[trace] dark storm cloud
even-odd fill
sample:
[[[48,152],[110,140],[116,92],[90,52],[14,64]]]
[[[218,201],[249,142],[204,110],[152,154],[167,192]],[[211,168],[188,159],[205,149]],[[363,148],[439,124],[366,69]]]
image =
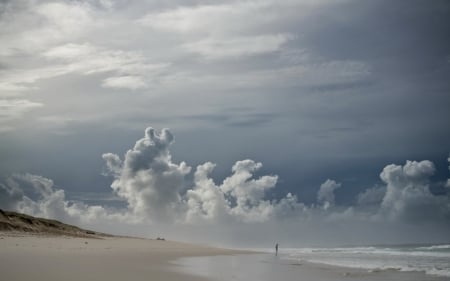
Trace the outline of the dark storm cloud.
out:
[[[370,1],[350,2],[346,5],[334,9],[331,13],[335,15],[327,18],[321,18],[310,32],[306,34],[309,40],[304,40],[314,46],[318,52],[331,57],[346,58],[350,57],[358,59],[375,61],[380,60],[388,62],[388,60],[410,62],[407,67],[416,66],[416,70],[425,70],[423,66],[430,66],[448,56],[448,52],[450,45],[450,39],[445,35],[450,31],[448,15],[450,11],[450,4],[446,1],[422,2],[424,1]],[[404,67],[404,71],[409,70]]]

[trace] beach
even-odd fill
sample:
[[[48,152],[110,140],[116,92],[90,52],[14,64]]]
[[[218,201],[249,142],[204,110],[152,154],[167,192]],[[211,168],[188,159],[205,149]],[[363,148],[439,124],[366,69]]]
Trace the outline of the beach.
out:
[[[137,281],[142,280],[204,280],[204,278],[177,271],[175,265],[169,262],[182,257],[225,255],[243,253],[243,251],[221,249],[204,246],[168,241],[148,239],[113,237],[99,239],[71,237],[35,235],[26,235],[22,234],[14,235],[8,234],[0,234],[0,280],[16,281],[29,280],[40,281],[63,280],[67,281],[76,280],[120,281],[127,280]]]
[[[131,280],[168,280],[199,280],[222,281],[230,280],[271,281],[275,280],[284,281],[298,280],[315,281],[335,281],[354,280],[377,281],[391,280],[406,281],[438,281],[449,280],[448,277],[430,275],[423,271],[402,271],[395,268],[387,268],[372,270],[329,265],[306,261],[306,255],[292,255],[292,251],[282,249],[277,257],[274,253],[232,249],[224,249],[192,244],[161,240],[123,237],[113,237],[93,238],[47,235],[43,234],[35,235],[9,232],[0,234],[0,280],[16,281],[23,280],[43,281],[62,280],[96,280],[100,281]]]

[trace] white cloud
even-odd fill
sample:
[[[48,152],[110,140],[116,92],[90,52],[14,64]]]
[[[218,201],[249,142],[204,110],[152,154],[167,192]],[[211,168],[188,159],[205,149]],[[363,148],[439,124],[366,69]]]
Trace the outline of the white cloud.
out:
[[[208,162],[197,167],[194,176],[194,187],[186,192],[188,210],[186,216],[186,220],[190,222],[195,222],[201,219],[209,221],[213,221],[218,219],[222,221],[229,218],[229,205],[222,191],[217,187],[212,178],[209,177],[216,165],[212,163]]]
[[[159,221],[173,221],[179,211],[181,199],[180,192],[182,191],[184,180],[184,176],[190,172],[190,167],[183,162],[179,164],[172,163],[169,147],[173,141],[173,137],[169,130],[166,129],[162,130],[161,134],[157,134],[152,128],[147,128],[145,132],[145,137],[137,141],[133,149],[128,150],[122,163],[117,155],[108,153],[103,155],[109,169],[115,177],[115,179],[111,186],[117,195],[127,200],[129,209],[132,214],[144,220],[149,219]]]
[[[150,13],[138,20],[139,23],[150,27],[157,30],[187,33],[223,33],[227,31],[237,31],[237,27],[247,24],[253,25],[257,23],[267,22],[273,19],[268,14],[256,13],[264,7],[267,7],[267,4],[262,2],[236,2],[230,4],[206,5],[179,7],[175,9],[154,13]],[[243,19],[249,19],[251,14],[251,21],[242,22]]]
[[[58,2],[35,4],[31,1],[27,5],[27,9],[13,10],[10,15],[6,15],[1,23],[1,30],[5,30],[3,43],[0,47],[0,54],[7,56],[11,56],[24,53],[31,54],[42,51],[52,45],[76,39],[89,30],[92,30],[96,26],[94,12],[90,5],[81,2],[63,3],[56,3]]]
[[[34,84],[40,80],[52,78],[72,73],[76,74],[89,75],[101,73],[113,73],[121,75],[104,79],[102,86],[109,87],[135,89],[147,87],[144,77],[152,76],[162,69],[166,68],[169,64],[161,63],[152,64],[147,62],[144,56],[137,52],[116,50],[94,46],[88,43],[79,44],[69,43],[51,48],[43,53],[42,56],[47,59],[48,66],[44,66],[32,69],[12,69],[0,79],[0,89],[12,91],[20,91],[32,88]]]
[[[126,88],[134,90],[148,87],[146,83],[142,77],[136,76],[119,76],[117,77],[110,77],[103,80],[102,86],[106,88]]]
[[[414,161],[407,161],[404,166],[396,165],[392,164],[385,167],[379,177],[386,183],[386,193],[380,207],[380,216],[393,220],[399,219],[416,221],[424,219],[433,220],[438,220],[443,217],[447,217],[450,213],[450,205],[447,198],[443,196],[436,196],[431,193],[429,188],[430,178],[435,172],[434,164],[427,160],[418,162]]]
[[[32,110],[43,106],[43,103],[34,102],[24,99],[0,99],[0,122],[12,119],[20,118],[26,113]]]
[[[283,32],[274,32],[274,34],[268,34],[258,31],[265,25],[281,20],[275,11],[280,8],[286,8],[286,4],[269,1],[250,2],[244,1],[224,4],[187,6],[159,12],[153,12],[140,19],[138,23],[158,31],[180,33],[184,35],[182,47],[189,52],[198,54],[208,59],[217,59],[262,54],[276,51],[280,49],[284,43],[293,38],[291,34]]]
[[[151,128],[147,128],[144,138],[137,141],[135,147],[127,152],[122,163],[119,156],[109,153],[103,155],[109,170],[115,179],[111,186],[116,194],[127,201],[129,210],[135,217],[145,221],[168,221],[191,222],[206,220],[212,222],[222,219],[244,221],[263,221],[273,216],[274,204],[263,199],[267,190],[275,187],[277,180],[277,176],[263,176],[253,180],[253,173],[263,166],[251,160],[238,161],[232,168],[232,175],[226,178],[221,185],[217,186],[209,176],[215,165],[208,162],[197,167],[194,178],[194,186],[188,188],[183,196],[183,190],[188,183],[186,177],[192,169],[183,162],[176,164],[172,162],[169,147],[173,141],[173,137],[169,130],[163,129],[160,135]]]
[[[312,9],[325,5],[331,4],[326,1],[308,1],[302,0],[288,1],[284,1],[262,0],[264,1],[233,1],[228,3],[184,6],[179,6],[173,9],[149,13],[136,22],[156,30],[186,34],[197,34],[218,35],[242,33],[248,30],[253,30],[259,27],[272,24],[277,21],[283,20],[287,14],[293,13],[297,19],[307,17]]]
[[[216,166],[212,163],[208,162],[197,167],[194,176],[194,183],[192,187],[187,187],[187,192],[181,192],[189,184],[186,178],[191,169],[183,162],[179,164],[172,163],[170,153],[168,149],[173,140],[171,133],[165,128],[159,136],[152,128],[148,128],[144,138],[138,141],[133,149],[127,152],[122,163],[119,156],[109,153],[103,155],[109,170],[115,179],[111,187],[118,195],[127,200],[130,211],[138,218],[162,221],[172,220],[188,223],[193,223],[203,221],[212,223],[219,221],[265,221],[279,213],[286,212],[280,209],[286,206],[292,209],[294,196],[290,195],[278,202],[272,202],[264,198],[267,190],[275,188],[278,176],[263,176],[254,180],[253,173],[260,169],[263,165],[250,160],[238,161],[232,168],[232,175],[224,179],[221,185],[216,185],[209,175]]]
[[[61,31],[58,33],[67,35],[77,33],[82,31],[85,26],[92,24],[92,20],[91,9],[89,5],[81,2],[68,4],[66,3],[55,3],[44,3],[36,7],[36,13],[42,16],[46,20],[48,24],[54,26],[56,30]]]
[[[65,222],[79,224],[88,224],[94,221],[126,221],[126,214],[123,214],[118,211],[112,211],[100,206],[91,206],[78,202],[67,201],[64,190],[55,188],[53,181],[43,176],[28,174],[17,174],[9,178],[6,185],[0,185],[1,189],[6,190],[9,194],[9,206],[17,211],[41,217],[63,220]]]
[[[233,174],[225,179],[221,185],[216,185],[213,180],[209,177],[215,165],[209,162],[198,166],[195,173],[195,186],[187,192],[187,202],[188,206],[187,221],[190,222],[200,219],[213,220],[227,220],[234,219],[240,221],[265,221],[274,216],[274,208],[277,204],[264,199],[266,191],[275,187],[278,177],[276,176],[263,176],[257,179],[253,179],[253,173],[260,169],[263,165],[250,160],[237,161],[232,168]]]
[[[117,50],[94,46],[88,43],[80,44],[75,44],[72,43],[64,45],[58,46],[51,49],[44,53],[43,56],[51,60],[59,61],[65,62],[64,67],[68,68],[67,73],[76,72],[87,75],[91,74],[109,72],[116,72],[120,74],[143,74],[146,72],[156,71],[167,66],[168,65],[163,63],[153,64],[148,63],[143,55],[138,52]]]
[[[319,203],[323,204],[326,210],[329,206],[333,206],[335,203],[335,198],[334,191],[340,187],[341,187],[341,184],[336,182],[333,180],[327,179],[320,187],[317,198]]]
[[[183,47],[190,52],[199,54],[209,59],[218,59],[243,56],[248,55],[255,55],[273,52],[279,50],[281,46],[289,40],[292,36],[288,34],[276,34],[274,35],[263,35],[242,37],[222,38],[218,39],[216,38],[208,38],[200,41],[184,44]]]

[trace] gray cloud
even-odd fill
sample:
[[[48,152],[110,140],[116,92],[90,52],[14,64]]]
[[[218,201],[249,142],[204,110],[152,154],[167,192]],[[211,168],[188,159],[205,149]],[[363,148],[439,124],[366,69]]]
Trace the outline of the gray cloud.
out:
[[[433,222],[444,227],[449,182],[443,156],[450,151],[449,113],[449,2],[438,0],[425,4],[420,1],[316,1],[304,0],[282,1],[104,1],[18,1],[3,1],[0,5],[0,102],[5,110],[0,110],[0,176],[6,177],[18,171],[29,171],[52,179],[65,188],[64,200],[70,207],[75,200],[70,194],[111,192],[109,179],[99,175],[103,151],[118,152],[105,157],[111,175],[128,197],[121,197],[113,191],[127,206],[98,201],[110,216],[109,208],[116,207],[131,221],[188,221],[206,225],[220,220],[227,221],[227,225],[244,221],[274,226],[286,216],[292,219],[280,228],[307,230],[294,222],[322,221],[360,225],[362,220],[388,228],[395,223],[402,225],[424,220],[434,210],[439,216]],[[143,155],[135,164],[141,176],[128,175],[120,182],[128,156],[120,157],[149,123],[156,127],[176,129],[178,145],[172,147],[173,157],[158,164],[169,173],[181,167],[181,159],[192,164],[191,173],[172,173],[174,179],[169,190],[146,189],[149,174],[163,182],[164,177],[139,164],[150,160],[145,148],[135,150]],[[251,178],[239,184],[245,185],[273,172],[277,177],[276,186],[264,188],[264,197],[254,201],[254,194],[240,194],[237,189],[221,190],[225,180],[243,173],[229,170],[240,159],[250,159],[265,166],[250,172]],[[419,181],[404,174],[404,182],[385,181],[375,175],[388,163],[401,163],[406,159],[427,159],[435,164],[434,176],[421,175]],[[332,193],[336,200],[325,210],[316,193],[324,179],[331,179],[343,185]],[[157,211],[143,204],[152,200],[152,192],[178,206],[176,210]],[[205,186],[195,182],[196,169],[203,170]],[[22,195],[9,189],[0,196],[20,199]],[[383,200],[388,193],[396,196],[398,205]],[[42,194],[34,197],[23,191],[34,202],[45,200]],[[15,179],[19,188],[32,185]],[[238,208],[238,194],[246,198]],[[132,199],[141,195],[146,200]],[[240,215],[248,207],[248,215]],[[215,167],[203,166],[205,161]]]
[[[27,112],[34,109],[35,108],[42,107],[43,103],[33,102],[29,100],[19,99],[0,99],[0,111],[1,109],[0,118],[0,122],[10,119],[14,119],[20,117]]]

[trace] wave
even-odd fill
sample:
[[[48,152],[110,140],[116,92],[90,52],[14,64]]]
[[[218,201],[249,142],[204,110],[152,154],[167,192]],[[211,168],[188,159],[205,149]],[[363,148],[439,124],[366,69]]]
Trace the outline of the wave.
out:
[[[450,249],[450,247],[443,247],[446,246],[450,246],[450,245],[443,245],[441,246],[435,246],[425,247],[411,248],[399,249],[387,248],[365,247],[339,248],[311,248],[291,249],[286,249],[286,253],[299,254],[315,254],[313,253],[322,254],[320,253],[327,254],[356,254],[354,255],[362,254],[394,256],[408,256],[425,257],[450,258],[450,251],[435,251],[438,250],[443,250]]]
[[[429,268],[425,268],[409,266],[383,266],[367,263],[362,263],[337,261],[313,259],[309,259],[306,261],[316,264],[322,264],[332,266],[352,268],[361,269],[365,269],[369,272],[374,273],[385,271],[413,272],[424,272],[425,274],[438,276],[445,277],[450,277],[450,269],[446,269],[433,267]]]
[[[424,247],[417,247],[418,250],[447,250],[447,249],[450,250],[450,246],[449,244],[446,244],[442,245],[436,245]]]
[[[423,272],[427,274],[448,277],[450,277],[450,245],[429,245],[425,246],[415,245],[410,246],[386,247],[373,246],[363,247],[317,248],[295,248],[281,249],[282,256],[287,259],[303,260],[308,262],[325,264],[335,266],[365,269],[374,272],[387,270],[410,271],[414,271]]]

